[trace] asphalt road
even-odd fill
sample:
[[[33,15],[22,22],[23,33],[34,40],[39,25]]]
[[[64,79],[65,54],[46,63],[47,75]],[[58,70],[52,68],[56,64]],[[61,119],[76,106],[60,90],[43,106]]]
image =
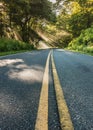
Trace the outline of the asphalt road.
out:
[[[0,58],[1,62],[0,60],[0,130],[34,130],[37,113],[40,94],[42,83],[43,75],[47,57],[49,52],[49,50],[45,51],[37,51],[30,53],[25,53],[3,57]]]
[[[41,51],[37,51],[29,52],[18,54],[2,57],[0,57],[0,130],[35,130],[35,126],[37,115],[39,103],[41,89],[42,87],[42,82],[44,74],[45,67],[48,55],[50,51],[51,50],[43,50]],[[74,53],[69,51],[65,51],[61,49],[54,49],[53,51],[54,59],[59,78],[64,94],[74,127],[75,130],[93,130],[93,57],[77,53]],[[48,107],[48,129],[51,130],[61,130],[59,120],[59,118],[55,94],[54,85],[52,72],[51,61],[50,59],[49,68],[49,74]]]
[[[37,115],[39,103],[40,95],[42,86],[42,82],[45,68],[47,58],[50,51],[51,50],[44,50],[40,51],[37,51],[29,52],[18,54],[8,56],[0,57],[0,130],[35,130],[35,126]],[[48,114],[49,122],[48,129],[51,130],[60,130],[60,126],[58,114],[57,107],[55,99],[55,92],[54,92],[51,68],[51,63],[50,61],[49,68],[49,78],[50,76],[49,83],[49,112],[46,114]]]
[[[69,51],[67,51],[56,49],[54,52],[54,56],[55,62],[59,77],[63,90],[64,94],[70,113],[75,130],[93,130],[93,57],[77,53],[73,53]]]

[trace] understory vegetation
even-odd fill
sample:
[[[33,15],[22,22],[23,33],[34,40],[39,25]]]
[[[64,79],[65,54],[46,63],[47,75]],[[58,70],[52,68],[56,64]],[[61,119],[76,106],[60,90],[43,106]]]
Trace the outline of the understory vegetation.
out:
[[[4,52],[13,51],[26,50],[33,50],[34,48],[34,46],[21,41],[19,41],[11,39],[5,38],[1,38],[0,41],[0,52]]]
[[[73,39],[69,44],[68,49],[74,49],[72,50],[82,51],[88,53],[93,53],[93,25],[92,27],[82,31],[82,32],[79,37]]]

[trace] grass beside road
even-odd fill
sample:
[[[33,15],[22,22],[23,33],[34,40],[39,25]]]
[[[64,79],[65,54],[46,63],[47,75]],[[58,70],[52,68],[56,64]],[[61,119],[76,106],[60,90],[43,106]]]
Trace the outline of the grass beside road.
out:
[[[4,52],[0,52],[0,56],[3,56],[13,54],[25,52],[29,51],[31,50],[18,50],[20,51],[16,51]]]
[[[19,41],[12,39],[5,38],[1,38],[0,41],[0,56],[2,56],[6,55],[19,53],[33,50],[35,49],[34,46],[28,43],[27,43],[20,41]]]
[[[69,50],[70,51],[79,53],[84,54],[85,54],[93,56],[93,53],[91,52],[87,52],[86,50],[86,52],[82,50],[82,51],[71,49],[67,48],[64,50]]]

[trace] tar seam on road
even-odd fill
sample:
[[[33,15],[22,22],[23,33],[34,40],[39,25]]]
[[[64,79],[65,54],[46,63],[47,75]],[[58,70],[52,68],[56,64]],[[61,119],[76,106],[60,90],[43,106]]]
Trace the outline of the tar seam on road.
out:
[[[69,111],[65,100],[64,97],[63,91],[60,83],[56,68],[54,61],[53,55],[53,51],[51,55],[52,65],[53,77],[54,81],[54,85],[55,89],[56,97],[58,108],[59,115],[61,128],[63,130],[74,130],[74,129],[71,119]]]
[[[37,116],[35,127],[35,130],[48,130],[48,93],[49,79],[49,65],[50,53],[52,52],[50,52],[47,59],[45,70],[43,78],[42,87],[41,91],[39,104]]]

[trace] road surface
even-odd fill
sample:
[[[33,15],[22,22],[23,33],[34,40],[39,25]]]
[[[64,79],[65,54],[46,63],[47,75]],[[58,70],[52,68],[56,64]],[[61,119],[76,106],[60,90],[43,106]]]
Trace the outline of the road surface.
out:
[[[8,56],[0,57],[0,130],[61,130],[62,128],[60,120],[60,115],[57,102],[57,97],[55,87],[52,64],[51,55],[53,55],[54,61],[58,75],[61,88],[63,92],[65,100],[73,126],[75,130],[93,130],[93,57],[82,54],[76,53],[71,52],[60,49],[54,49],[53,52],[49,49],[48,50],[36,51],[17,54]],[[71,130],[70,126],[67,130]],[[64,115],[61,115],[63,119]],[[65,127],[62,129],[65,130]]]

